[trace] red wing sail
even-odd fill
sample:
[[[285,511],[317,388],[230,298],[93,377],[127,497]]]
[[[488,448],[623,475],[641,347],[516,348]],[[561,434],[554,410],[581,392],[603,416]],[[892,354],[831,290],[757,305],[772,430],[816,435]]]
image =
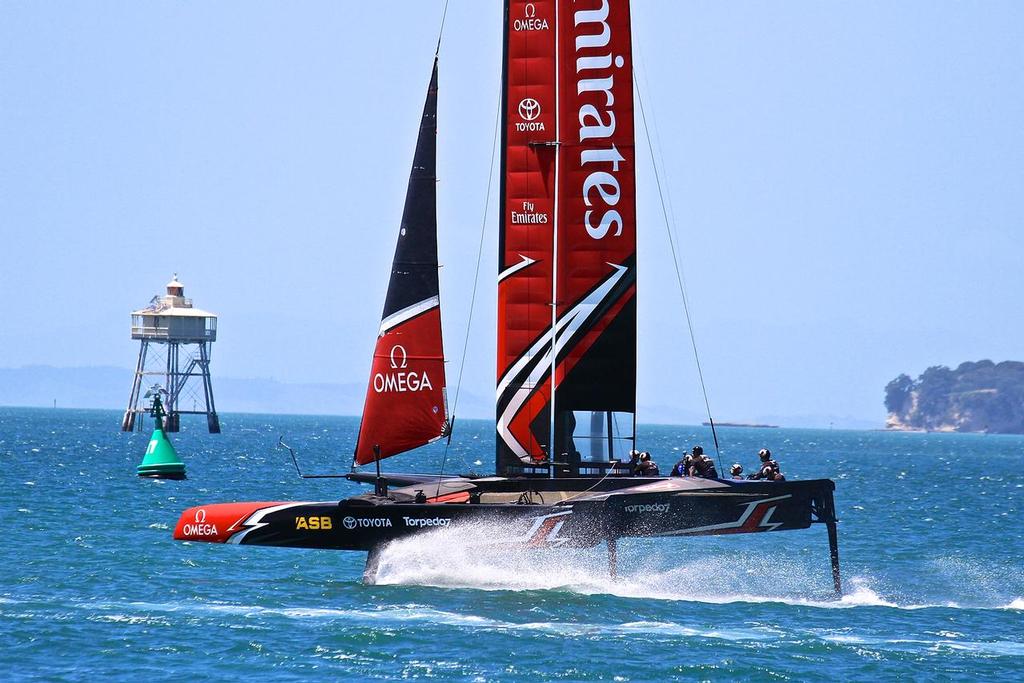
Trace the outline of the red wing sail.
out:
[[[379,446],[381,458],[392,456],[436,440],[444,433],[447,423],[444,362],[439,299],[436,210],[436,147],[437,63],[435,59],[421,124],[379,335],[375,349],[355,455],[355,464],[367,464],[375,460],[375,447]]]
[[[497,368],[498,475],[503,472],[503,461],[528,463],[545,459],[546,433],[540,434],[531,429],[531,422],[548,404],[541,386],[546,381],[544,356],[550,348],[556,144],[556,0],[525,1],[513,0],[506,5],[503,105],[502,183],[499,246]]]
[[[547,458],[551,419],[551,369],[555,364],[555,457],[576,452],[572,437],[577,410],[604,414],[610,445],[613,413],[635,413],[636,321],[636,224],[631,36],[628,0],[509,0],[506,5],[504,63],[502,176],[498,300],[497,472],[506,475],[525,471]],[[552,336],[552,301],[558,313]]]

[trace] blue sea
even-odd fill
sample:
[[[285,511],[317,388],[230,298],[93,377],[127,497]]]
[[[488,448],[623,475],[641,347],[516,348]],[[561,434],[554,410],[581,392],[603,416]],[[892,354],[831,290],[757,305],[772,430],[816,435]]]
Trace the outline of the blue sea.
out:
[[[0,559],[0,676],[5,680],[325,680],[413,678],[476,681],[734,679],[773,680],[1024,679],[1024,536],[1020,519],[1024,488],[1024,437],[787,429],[721,429],[723,460],[754,466],[757,448],[770,446],[789,478],[835,479],[845,596],[832,596],[825,529],[704,539],[628,540],[620,545],[620,577],[609,580],[604,550],[482,553],[453,537],[412,539],[386,551],[378,586],[361,585],[362,553],[177,543],[170,538],[180,510],[201,503],[252,500],[331,500],[351,495],[362,488],[343,480],[301,480],[277,440],[283,434],[308,472],[346,472],[358,421],[342,417],[222,415],[223,434],[206,435],[204,421],[183,418],[182,432],[171,436],[189,469],[186,481],[142,480],[135,476],[149,433],[119,434],[119,412],[0,408],[0,463],[3,472]],[[448,472],[493,471],[493,425],[462,420],[447,457]],[[667,470],[686,447],[712,444],[705,427],[640,426],[640,444]],[[437,445],[387,461],[389,470],[437,471],[444,447]]]

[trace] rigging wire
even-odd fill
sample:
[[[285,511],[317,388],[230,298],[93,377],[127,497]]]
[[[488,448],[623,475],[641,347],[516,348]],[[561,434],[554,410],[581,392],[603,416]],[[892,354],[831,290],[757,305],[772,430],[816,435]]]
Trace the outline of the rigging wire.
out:
[[[445,0],[443,8],[438,37],[437,46],[435,52],[435,57],[436,59],[439,55],[444,28],[448,6],[448,1],[450,0]]]
[[[639,79],[634,72],[634,79],[641,116],[653,168],[671,253],[683,306],[696,367],[715,447],[716,455],[720,469],[724,474],[719,443],[700,362],[682,269],[675,243],[674,231],[674,209],[671,218],[667,206],[654,146],[651,136],[651,130],[647,120]],[[639,49],[641,65],[643,62],[642,53]],[[664,157],[660,161],[664,166]]]
[[[500,93],[496,112],[491,155],[489,165],[488,181],[482,218],[471,300],[458,376],[454,401],[452,405],[451,417],[435,495],[438,496],[453,432],[454,425],[470,338],[471,327],[479,283],[480,271],[488,217],[493,179],[495,174],[494,169],[497,150],[501,116]]]
[[[603,477],[594,484],[588,488],[566,497],[559,502],[565,503],[564,502],[581,496],[593,490],[610,477],[621,461],[616,459],[610,461],[611,466],[608,467]]]

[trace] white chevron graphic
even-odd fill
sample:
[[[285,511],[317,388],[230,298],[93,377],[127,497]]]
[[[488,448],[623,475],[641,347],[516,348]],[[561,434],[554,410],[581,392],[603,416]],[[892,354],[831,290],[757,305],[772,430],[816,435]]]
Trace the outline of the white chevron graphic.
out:
[[[537,355],[544,354],[530,372],[526,380],[517,390],[497,420],[497,432],[509,448],[527,465],[532,461],[529,453],[510,432],[509,425],[546,375],[550,373],[552,362],[550,327],[543,336],[520,357],[499,381],[496,394],[499,399],[512,381]],[[625,266],[609,264],[616,271],[585,298],[558,320],[556,328],[558,341],[555,356],[573,341],[588,318],[601,305],[629,269]]]
[[[263,518],[267,515],[274,512],[294,507],[317,504],[314,502],[294,502],[270,507],[258,510],[240,523],[235,523],[245,530],[234,534],[228,538],[227,543],[234,544],[240,544],[243,539],[252,531],[266,526],[269,522],[262,522]]]
[[[507,268],[498,275],[498,282],[500,282],[513,274],[522,270],[537,262],[536,260],[520,254],[521,262]]]
[[[408,320],[434,308],[439,306],[439,296],[433,296],[400,310],[385,318],[381,322],[378,336],[382,336],[389,330]]]

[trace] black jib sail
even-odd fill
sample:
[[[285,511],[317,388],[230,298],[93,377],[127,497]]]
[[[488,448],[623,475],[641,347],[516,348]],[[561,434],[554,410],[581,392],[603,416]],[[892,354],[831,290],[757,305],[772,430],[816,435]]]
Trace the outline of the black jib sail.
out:
[[[436,204],[436,133],[438,64],[435,58],[421,123],[388,289],[372,365],[355,454],[355,464],[365,464],[415,448],[437,439],[444,433],[447,421],[444,362],[439,299]]]

